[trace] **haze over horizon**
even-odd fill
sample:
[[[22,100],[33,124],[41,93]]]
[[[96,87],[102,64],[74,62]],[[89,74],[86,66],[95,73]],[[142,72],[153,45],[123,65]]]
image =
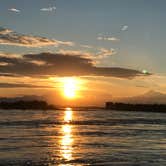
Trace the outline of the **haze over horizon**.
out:
[[[1,11],[0,20],[0,97],[14,97],[22,95],[30,95],[47,96],[48,100],[54,103],[69,103],[79,105],[96,105],[101,104],[114,98],[129,98],[134,96],[138,97],[150,91],[155,93],[149,93],[149,99],[142,98],[148,102],[154,94],[153,101],[157,103],[163,102],[164,95],[166,94],[166,69],[165,65],[166,59],[166,49],[165,45],[166,41],[166,24],[165,20],[166,14],[165,8],[166,4],[164,0],[139,1],[127,0],[123,1],[119,0],[94,0],[90,1],[72,0],[69,3],[64,0],[41,0],[37,1],[27,0],[6,0],[1,3],[0,10]],[[137,97],[133,101],[140,101]],[[157,93],[162,95],[156,95]]]

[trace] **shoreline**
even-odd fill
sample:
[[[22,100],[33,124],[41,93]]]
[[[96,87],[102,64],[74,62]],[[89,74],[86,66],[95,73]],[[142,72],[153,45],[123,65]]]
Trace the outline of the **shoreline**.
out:
[[[117,111],[128,111],[133,112],[131,111],[137,112],[135,111],[150,112],[159,112],[166,113],[166,104],[134,104],[124,103],[120,103],[106,102],[105,105],[105,109],[109,109]]]

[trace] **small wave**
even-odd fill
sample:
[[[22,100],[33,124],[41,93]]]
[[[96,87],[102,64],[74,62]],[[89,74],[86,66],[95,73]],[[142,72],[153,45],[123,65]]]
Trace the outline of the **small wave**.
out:
[[[96,120],[78,121],[70,121],[70,123],[62,121],[50,120],[39,120],[21,121],[12,121],[0,122],[0,126],[37,126],[35,127],[42,125],[61,125],[65,124],[78,125],[103,125],[107,126],[114,125],[136,124],[153,124],[166,125],[166,120],[164,119],[143,119],[137,118],[139,119],[134,118],[136,119],[111,119],[108,121],[102,120]]]

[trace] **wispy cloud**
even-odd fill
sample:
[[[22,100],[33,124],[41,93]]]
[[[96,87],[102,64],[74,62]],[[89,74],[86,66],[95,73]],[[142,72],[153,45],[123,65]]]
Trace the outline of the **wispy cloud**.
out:
[[[92,46],[88,45],[80,45],[81,47],[90,49],[93,48]]]
[[[125,31],[128,30],[128,25],[123,25],[121,29],[121,31]]]
[[[115,55],[116,53],[115,49],[111,48],[112,49],[100,48],[99,50],[98,57],[99,59],[104,58],[108,56]]]
[[[87,48],[89,50],[79,51],[78,51],[81,56],[82,53],[83,57],[90,58],[94,60],[96,60],[97,63],[101,63],[98,61],[104,58],[108,58],[106,57],[114,55],[118,52],[114,51],[116,50],[112,48],[108,49],[103,47],[95,47],[88,45],[79,45],[83,48]],[[96,64],[95,62],[94,64]]]
[[[93,60],[93,64],[100,63],[99,60],[103,59],[104,58],[108,58],[106,57],[114,55],[117,53],[114,48],[109,49],[102,47],[98,48],[94,48],[91,46],[87,46],[89,47],[84,47],[86,48],[93,49],[91,50],[68,50],[62,49],[57,52],[57,53],[65,55],[69,55],[78,56],[85,58],[88,58]],[[82,45],[81,46],[82,48]]]
[[[41,8],[40,11],[47,12],[51,12],[56,10],[56,7],[54,6],[46,8]]]
[[[104,40],[111,41],[119,41],[121,40],[115,37],[107,37],[105,38],[104,39]]]
[[[35,47],[52,46],[57,46],[55,47],[62,45],[69,46],[73,46],[74,44],[73,42],[67,41],[63,41],[52,39],[48,39],[50,38],[36,36],[30,35],[20,34],[9,29],[4,28],[0,28],[0,44],[7,45],[11,45],[27,47]]]
[[[17,13],[20,13],[21,11],[15,8],[11,8],[7,10],[9,10],[9,11]]]
[[[107,36],[99,36],[98,35],[97,40],[110,41],[119,41],[121,40],[115,37],[113,37],[109,36],[111,37]]]
[[[108,41],[120,41],[120,39],[116,37],[114,37],[118,35],[118,37],[122,30],[123,31],[127,31],[128,29],[128,25],[124,25],[119,29],[121,30],[117,30],[119,31],[113,33],[115,35],[112,35],[112,33],[103,33],[99,33],[97,37],[97,40]]]

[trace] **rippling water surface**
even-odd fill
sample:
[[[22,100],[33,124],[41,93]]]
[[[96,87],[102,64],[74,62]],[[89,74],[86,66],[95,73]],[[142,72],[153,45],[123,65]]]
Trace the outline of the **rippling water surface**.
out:
[[[116,111],[106,110],[76,110],[69,108],[62,110],[37,111],[31,110],[0,110],[0,165],[56,165],[66,166],[79,165],[113,165],[117,166],[122,165],[166,165],[166,114],[161,113]]]

